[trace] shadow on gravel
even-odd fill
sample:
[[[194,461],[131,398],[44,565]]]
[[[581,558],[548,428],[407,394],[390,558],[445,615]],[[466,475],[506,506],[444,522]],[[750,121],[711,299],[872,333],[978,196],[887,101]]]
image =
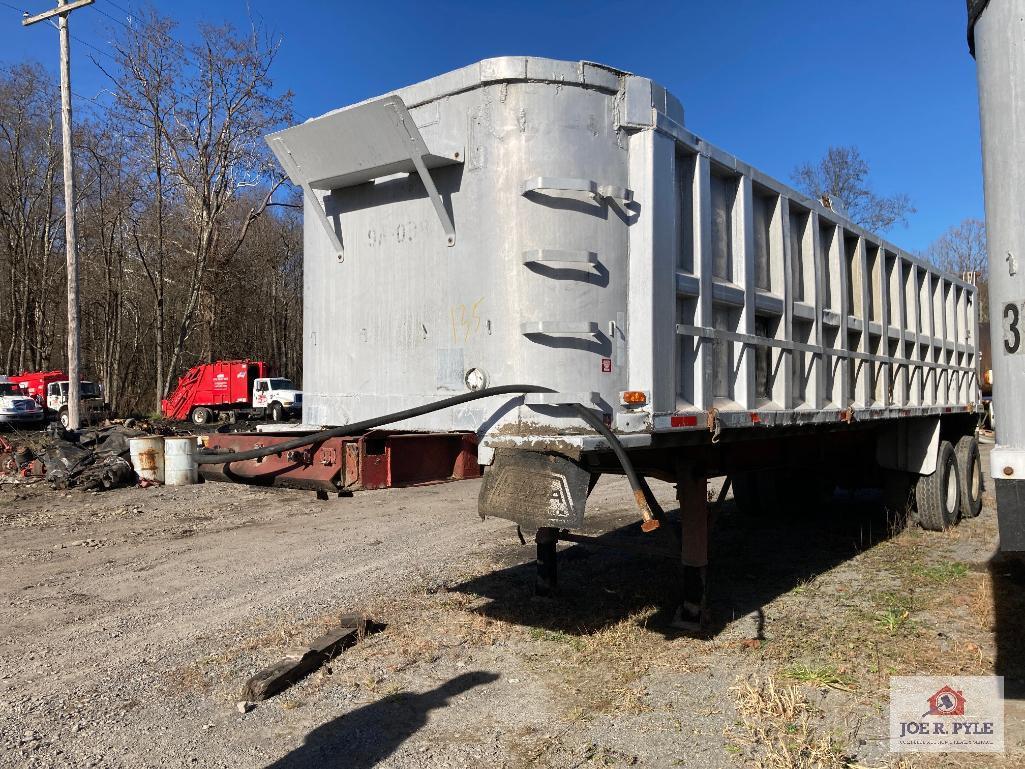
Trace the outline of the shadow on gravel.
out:
[[[499,676],[493,673],[478,671],[463,674],[432,690],[420,694],[400,693],[387,696],[375,702],[362,706],[315,729],[307,735],[303,745],[271,764],[265,769],[369,769],[376,766],[390,756],[425,724],[431,711],[448,705],[451,699],[473,688],[496,680]]]
[[[712,623],[706,635],[715,636],[732,620],[751,615],[759,638],[764,625],[763,607],[774,599],[896,534],[903,526],[885,508],[879,493],[871,491],[848,492],[840,489],[819,514],[800,517],[778,513],[752,519],[740,515],[731,501],[725,504],[714,525],[708,574]],[[576,544],[558,552],[558,595],[550,599],[533,598],[535,563],[529,560],[450,587],[452,591],[488,598],[490,602],[475,611],[506,622],[577,635],[587,635],[654,607],[657,611],[647,626],[671,637],[679,634],[668,626],[680,598],[679,563],[672,559]],[[665,549],[670,544],[668,535],[642,533],[638,522],[601,535],[601,541]],[[530,542],[518,551],[532,560],[535,546]],[[675,521],[678,510],[669,514]]]

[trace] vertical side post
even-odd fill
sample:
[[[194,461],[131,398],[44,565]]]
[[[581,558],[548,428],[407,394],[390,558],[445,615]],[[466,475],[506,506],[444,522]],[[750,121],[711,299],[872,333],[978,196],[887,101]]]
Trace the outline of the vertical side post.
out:
[[[783,243],[784,283],[783,292],[784,296],[783,339],[794,340],[793,322],[794,282],[792,243],[789,201],[785,196],[781,196],[779,205]],[[784,379],[783,398],[782,404],[784,409],[791,409],[796,407],[794,374],[795,370],[795,355],[793,349],[787,349],[782,352],[783,359],[780,368]]]
[[[711,238],[712,203],[711,198],[711,167],[708,155],[700,154],[695,157],[694,192],[695,209],[694,222],[694,268],[699,280],[699,293],[695,324],[703,327],[713,327],[712,285],[713,261]],[[704,410],[710,410],[714,404],[713,379],[713,343],[711,339],[695,337],[695,342],[698,346],[695,364],[698,373],[695,378],[694,395],[695,405]]]
[[[744,305],[741,311],[739,332],[751,335],[755,335],[755,291],[756,277],[754,235],[754,194],[750,175],[745,174],[740,177],[738,188],[738,213],[735,217],[735,243],[739,244],[740,259],[735,261],[738,266],[735,282],[744,287]],[[745,409],[757,409],[755,348],[751,345],[734,343],[738,371],[735,389],[735,400]]]
[[[616,363],[628,368],[626,384],[631,390],[650,390],[652,412],[675,411],[677,384],[674,366],[665,366],[666,352],[675,348],[676,300],[675,280],[677,239],[673,222],[679,215],[675,207],[676,153],[674,140],[654,131],[639,131],[630,137],[630,183],[643,214],[629,227],[630,257],[628,265],[628,330],[630,343],[627,361]]]

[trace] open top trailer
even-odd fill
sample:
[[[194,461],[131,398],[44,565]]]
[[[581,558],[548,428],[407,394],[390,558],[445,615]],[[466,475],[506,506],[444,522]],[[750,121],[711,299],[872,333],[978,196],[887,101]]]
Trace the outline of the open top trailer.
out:
[[[975,431],[979,398],[976,288],[853,224],[835,201],[809,199],[688,131],[681,102],[649,79],[594,63],[507,56],[486,60],[270,135],[268,144],[305,197],[304,424],[338,435],[384,425],[400,430],[474,435],[484,473],[478,512],[513,520],[536,535],[541,592],[553,585],[555,544],[583,522],[588,492],[603,472],[627,472],[647,530],[670,529],[642,480],[646,475],[676,482],[680,499],[684,588],[681,624],[702,620],[709,520],[706,478],[728,474],[739,506],[764,509],[812,503],[836,484],[884,484],[898,498],[917,484],[917,517],[926,528],[943,529],[981,508],[981,477]],[[226,436],[215,451],[241,450],[237,464],[224,453],[201,459],[222,475],[273,454],[297,473],[321,461],[324,432],[254,449],[255,437]],[[330,483],[346,487],[341,463]]]

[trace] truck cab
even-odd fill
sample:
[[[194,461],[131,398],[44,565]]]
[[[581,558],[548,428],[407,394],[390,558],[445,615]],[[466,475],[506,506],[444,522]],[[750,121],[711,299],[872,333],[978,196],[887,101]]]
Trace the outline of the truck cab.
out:
[[[44,418],[44,411],[34,399],[24,394],[18,384],[12,382],[6,377],[0,377],[0,425],[6,425],[36,423],[41,423]]]
[[[291,380],[279,377],[262,377],[254,380],[252,399],[252,405],[255,409],[260,410],[274,421],[278,421],[300,415],[302,406],[302,392],[295,387]]]
[[[92,422],[101,420],[105,416],[106,407],[100,385],[89,381],[80,381],[80,389],[81,407],[82,411],[81,418],[83,422]],[[48,410],[57,414],[63,426],[67,427],[69,423],[68,412],[68,396],[69,380],[48,382],[47,386],[45,405]]]

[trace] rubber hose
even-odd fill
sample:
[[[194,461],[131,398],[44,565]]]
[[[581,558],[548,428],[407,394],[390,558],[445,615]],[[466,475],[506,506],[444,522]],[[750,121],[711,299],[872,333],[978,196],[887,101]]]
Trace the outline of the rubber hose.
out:
[[[573,408],[581,419],[606,439],[621,465],[634,493],[636,503],[641,512],[643,521],[642,530],[648,533],[660,527],[660,520],[664,515],[660,508],[657,515],[648,503],[649,496],[653,499],[650,490],[642,479],[638,475],[621,442],[599,416],[581,404],[572,404]]]

